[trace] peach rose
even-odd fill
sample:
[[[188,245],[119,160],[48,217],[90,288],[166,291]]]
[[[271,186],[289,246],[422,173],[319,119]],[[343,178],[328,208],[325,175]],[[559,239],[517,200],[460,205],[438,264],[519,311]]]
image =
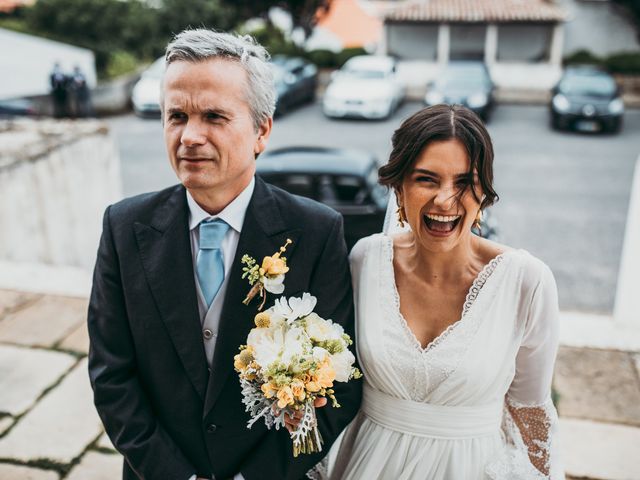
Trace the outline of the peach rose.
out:
[[[262,271],[264,271],[264,274],[269,275],[275,276],[280,275],[287,273],[289,269],[286,265],[285,261],[281,258],[273,256],[264,257],[262,264]]]
[[[299,379],[294,379],[291,384],[291,389],[293,394],[296,399],[300,401],[304,401],[306,394],[305,389],[305,385],[303,381]]]
[[[276,394],[277,390],[277,388],[271,383],[266,383],[261,386],[261,389],[263,393],[266,398],[271,398]]]
[[[278,408],[282,409],[291,404],[293,404],[294,399],[292,390],[290,386],[285,386],[280,389],[277,393],[278,403],[277,402]]]

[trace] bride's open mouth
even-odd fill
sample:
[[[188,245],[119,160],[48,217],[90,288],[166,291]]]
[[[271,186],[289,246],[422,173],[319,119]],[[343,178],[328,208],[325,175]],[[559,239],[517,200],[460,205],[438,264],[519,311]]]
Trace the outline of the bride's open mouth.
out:
[[[428,231],[436,235],[446,235],[452,232],[456,227],[462,218],[461,215],[446,215],[448,216],[439,215],[425,214],[423,216],[423,220]]]

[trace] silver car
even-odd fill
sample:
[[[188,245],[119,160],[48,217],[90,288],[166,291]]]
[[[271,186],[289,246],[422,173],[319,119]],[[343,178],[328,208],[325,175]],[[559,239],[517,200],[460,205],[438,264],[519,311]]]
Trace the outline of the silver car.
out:
[[[404,99],[404,89],[396,77],[396,67],[395,60],[391,57],[385,56],[363,55],[350,58],[339,71],[334,72],[332,79],[326,90],[323,100],[323,111],[326,116],[334,118],[355,117],[370,119],[381,119],[389,117],[396,109]]]
[[[132,102],[135,114],[141,117],[160,117],[160,98],[161,82],[165,68],[165,60],[163,56],[152,63],[151,66],[142,73],[141,77],[135,85],[132,92]]]

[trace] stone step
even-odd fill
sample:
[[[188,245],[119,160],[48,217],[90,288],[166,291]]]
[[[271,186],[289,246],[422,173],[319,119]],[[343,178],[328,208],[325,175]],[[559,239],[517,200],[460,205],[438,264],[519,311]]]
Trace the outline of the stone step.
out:
[[[16,416],[20,415],[32,406],[45,389],[51,386],[77,362],[76,358],[71,355],[59,352],[5,345],[0,345],[0,411]]]
[[[640,480],[640,429],[627,426],[593,422],[588,420],[565,419],[560,419],[560,435],[562,460],[567,474],[572,477],[603,480]]]
[[[104,433],[100,438],[97,444],[97,447],[111,450],[115,452],[116,451],[111,441],[106,433]]]
[[[31,302],[40,297],[40,295],[30,293],[7,290],[0,290],[0,319],[6,314],[15,310],[26,303]]]
[[[625,352],[580,348],[561,347],[556,362],[554,381],[554,386],[559,396],[558,402],[558,410],[561,417],[581,418],[604,422],[632,425],[640,427],[640,385],[633,355]]]
[[[88,300],[84,299],[66,297],[44,296],[35,302],[5,317],[0,323],[0,343],[9,343],[30,346],[51,347],[67,336],[82,323],[86,321]]]
[[[0,479],[5,480],[59,480],[60,476],[56,472],[23,466],[14,465],[5,463],[0,463]]]
[[[106,454],[93,451],[88,451],[82,458],[80,463],[74,467],[64,480],[111,480],[120,478],[122,474],[123,457],[118,454]]]
[[[20,420],[0,441],[0,459],[12,459],[24,462],[43,459],[63,464],[68,464],[83,453],[91,443],[95,441],[102,432],[102,426],[93,404],[93,397],[89,382],[87,370],[87,359],[80,362],[63,380],[60,385],[46,394],[33,409],[26,414]]]

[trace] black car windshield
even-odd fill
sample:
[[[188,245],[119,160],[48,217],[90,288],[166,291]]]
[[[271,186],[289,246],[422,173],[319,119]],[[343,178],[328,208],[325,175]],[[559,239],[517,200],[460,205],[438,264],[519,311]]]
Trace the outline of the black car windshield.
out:
[[[376,70],[349,69],[347,69],[342,72],[346,75],[351,78],[362,79],[383,79],[386,75],[384,71]]]
[[[476,89],[485,85],[486,80],[483,74],[477,70],[465,70],[461,69],[459,70],[453,70],[443,73],[445,74],[436,81],[439,88],[446,89],[457,89],[461,90]]]
[[[572,95],[586,95],[603,97],[607,97],[613,95],[616,89],[615,81],[610,77],[602,75],[592,75],[588,76],[580,75],[569,75],[560,82],[559,88],[562,93]]]

